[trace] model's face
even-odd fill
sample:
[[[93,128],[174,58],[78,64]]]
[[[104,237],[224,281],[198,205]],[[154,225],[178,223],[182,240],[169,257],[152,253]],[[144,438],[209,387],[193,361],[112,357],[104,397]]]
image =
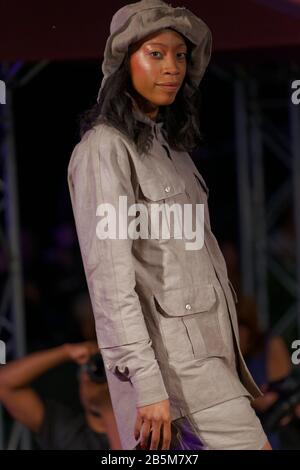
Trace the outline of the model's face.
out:
[[[129,59],[129,66],[132,83],[135,93],[135,97],[142,111],[146,113],[150,118],[155,118],[158,111],[159,106],[169,105],[174,101],[185,77],[187,65],[187,46],[183,37],[175,31],[169,29],[165,29],[159,32],[155,32],[133,45]],[[176,88],[171,88],[161,85],[167,82],[176,83]]]

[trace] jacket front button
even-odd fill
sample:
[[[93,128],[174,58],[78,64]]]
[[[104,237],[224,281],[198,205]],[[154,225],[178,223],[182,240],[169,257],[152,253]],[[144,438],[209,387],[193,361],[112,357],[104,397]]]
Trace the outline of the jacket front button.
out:
[[[165,188],[165,192],[168,192],[166,193],[170,192],[170,188],[171,190],[170,186],[166,186]]]
[[[110,370],[112,368],[112,364],[111,363],[107,363],[107,369]]]
[[[191,309],[191,305],[190,304],[186,304],[185,306],[186,310],[190,310]]]

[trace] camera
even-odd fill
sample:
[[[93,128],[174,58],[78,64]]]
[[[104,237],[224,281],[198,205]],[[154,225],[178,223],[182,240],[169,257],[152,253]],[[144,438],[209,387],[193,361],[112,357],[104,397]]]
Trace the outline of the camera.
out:
[[[101,353],[97,352],[90,357],[87,363],[81,366],[81,371],[83,371],[87,373],[91,381],[97,383],[105,383],[107,382],[104,364]]]

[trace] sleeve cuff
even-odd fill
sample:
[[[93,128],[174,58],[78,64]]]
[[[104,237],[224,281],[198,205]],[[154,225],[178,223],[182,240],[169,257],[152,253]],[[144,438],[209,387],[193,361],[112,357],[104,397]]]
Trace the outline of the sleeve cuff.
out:
[[[168,399],[169,397],[166,390],[161,373],[149,376],[136,376],[131,378],[131,382],[133,386],[135,392],[136,398],[136,406],[140,407],[152,404]]]

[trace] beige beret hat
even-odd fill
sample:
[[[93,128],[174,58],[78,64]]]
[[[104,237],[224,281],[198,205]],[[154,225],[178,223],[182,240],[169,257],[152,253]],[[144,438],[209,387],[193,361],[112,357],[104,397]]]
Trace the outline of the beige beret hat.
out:
[[[212,40],[211,32],[207,25],[200,18],[184,7],[173,7],[161,0],[141,0],[141,1],[123,6],[113,15],[110,27],[110,34],[106,43],[102,65],[103,78],[98,95],[97,101],[99,101],[100,93],[107,78],[119,68],[122,63],[130,45],[149,35],[150,34],[165,28],[172,28],[187,38],[194,46],[191,53],[191,57],[187,69],[187,73],[194,84],[198,86],[203,76],[211,56]]]

